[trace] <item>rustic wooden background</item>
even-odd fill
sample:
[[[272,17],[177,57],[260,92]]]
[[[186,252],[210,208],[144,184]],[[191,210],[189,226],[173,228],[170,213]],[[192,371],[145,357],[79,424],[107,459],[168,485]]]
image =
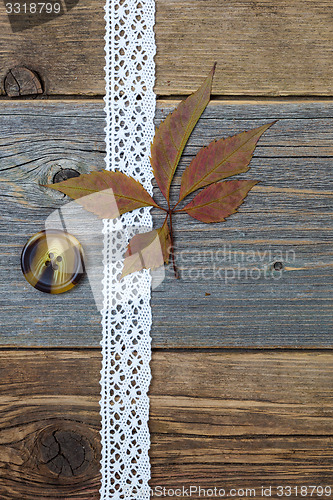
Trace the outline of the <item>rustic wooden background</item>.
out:
[[[176,245],[182,279],[177,283],[168,269],[165,281],[153,293],[153,346],[151,398],[152,486],[176,487],[194,485],[204,487],[255,488],[259,499],[262,486],[333,485],[332,365],[332,257],[333,7],[331,0],[184,0],[157,0],[156,29],[156,92],[158,96],[156,124],[176,105],[180,98],[196,89],[214,62],[218,62],[211,101],[186,148],[175,182],[200,147],[212,140],[277,118],[279,122],[262,137],[252,162],[251,177],[261,180],[238,213],[224,224],[203,225],[179,215],[176,230]],[[56,499],[99,499],[99,419],[100,321],[87,278],[67,295],[48,296],[35,291],[24,281],[20,269],[20,252],[28,237],[42,229],[46,216],[69,200],[40,186],[66,168],[80,173],[104,167],[103,96],[104,89],[103,2],[82,0],[69,13],[42,25],[14,34],[4,10],[0,14],[1,101],[0,106],[0,182],[1,232],[0,263],[1,337],[0,498],[5,500]],[[256,252],[256,262],[245,261],[240,279],[227,281],[215,274],[209,255],[227,245],[235,257]],[[260,269],[257,279],[246,279],[246,271]],[[285,259],[286,252],[293,252],[294,260]]]

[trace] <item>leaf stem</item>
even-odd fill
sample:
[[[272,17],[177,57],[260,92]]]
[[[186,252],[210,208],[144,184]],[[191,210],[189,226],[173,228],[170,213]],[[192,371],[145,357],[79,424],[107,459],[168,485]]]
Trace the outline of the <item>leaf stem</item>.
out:
[[[167,213],[168,214],[169,214],[169,210],[166,209],[158,205],[159,206],[154,208],[157,208]]]
[[[179,204],[182,200],[179,200],[176,204],[172,209],[171,211],[172,213],[175,212],[175,209]]]
[[[170,231],[171,249],[171,253],[173,265],[174,275],[175,273],[175,278],[178,279],[180,278],[178,270],[176,266],[175,260],[174,245],[173,233],[172,218],[172,210],[169,211],[170,221]]]

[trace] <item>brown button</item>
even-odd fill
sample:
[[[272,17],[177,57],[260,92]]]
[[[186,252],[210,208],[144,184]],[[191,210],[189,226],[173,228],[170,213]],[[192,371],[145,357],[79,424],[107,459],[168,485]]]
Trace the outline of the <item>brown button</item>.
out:
[[[24,247],[21,256],[21,263],[22,271],[27,281],[35,288],[46,293],[56,294],[66,292],[75,286],[83,276],[84,272],[84,268],[83,251],[80,243],[72,234],[58,230],[44,230],[31,237]]]

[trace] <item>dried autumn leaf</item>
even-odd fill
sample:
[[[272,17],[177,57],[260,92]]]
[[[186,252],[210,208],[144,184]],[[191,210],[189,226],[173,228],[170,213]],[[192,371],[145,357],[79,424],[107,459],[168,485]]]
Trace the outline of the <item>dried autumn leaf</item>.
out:
[[[151,163],[156,181],[160,189],[167,201],[169,201],[170,185],[184,148],[193,129],[204,110],[209,102],[213,76],[215,71],[215,64],[208,76],[199,89],[185,100],[181,102],[175,110],[167,116],[155,133],[154,139],[151,148]]]
[[[139,271],[145,268],[154,270],[155,269],[162,266],[164,262],[168,264],[171,245],[170,233],[166,219],[162,227],[156,230],[138,234],[133,237],[129,243],[125,256],[124,265],[121,277],[121,279],[132,272]]]
[[[104,170],[81,175],[59,183],[51,184],[47,185],[47,187],[61,192],[76,200],[87,210],[102,218],[108,218],[113,219],[120,215],[138,208],[149,206],[159,207],[154,200],[139,182],[132,178],[118,171],[114,172]]]
[[[203,190],[187,205],[181,211],[186,211],[190,216],[204,223],[221,222],[225,220],[225,218],[236,212],[238,207],[241,205],[249,191],[258,181],[244,180],[233,180],[213,184]]]
[[[131,240],[125,256],[122,278],[130,273],[147,268],[155,269],[161,266],[172,257],[175,276],[179,277],[175,260],[172,225],[173,214],[184,211],[194,218],[206,223],[220,222],[237,210],[256,181],[237,180],[224,182],[218,182],[223,179],[247,171],[257,142],[263,133],[275,122],[241,133],[229,138],[216,141],[201,149],[182,176],[179,200],[175,206],[170,206],[170,188],[174,174],[185,146],[199,118],[209,102],[212,81],[215,69],[215,64],[210,73],[198,91],[182,102],[173,113],[169,114],[156,131],[151,148],[151,163],[157,183],[168,204],[168,210],[158,205],[140,183],[120,172],[95,172],[47,186],[64,193],[77,201],[85,208],[103,218],[112,218],[141,207],[150,206],[158,208],[166,212],[166,218],[162,227],[156,230],[134,236]],[[184,209],[176,210],[177,206],[186,196],[200,188],[204,188]],[[170,231],[168,225],[170,219]]]
[[[223,179],[237,174],[246,172],[249,168],[249,164],[252,158],[254,150],[259,139],[264,132],[276,122],[273,122],[262,126],[227,138],[212,142],[206,147],[202,148],[183,173],[179,198],[179,202],[194,191],[198,189]]]

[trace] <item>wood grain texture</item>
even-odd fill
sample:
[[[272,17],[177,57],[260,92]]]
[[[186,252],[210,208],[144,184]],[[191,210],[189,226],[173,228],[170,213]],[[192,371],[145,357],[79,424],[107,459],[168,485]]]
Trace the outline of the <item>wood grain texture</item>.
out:
[[[261,485],[330,485],[333,453],[332,412],[332,352],[234,351],[196,352],[154,351],[151,365],[153,378],[150,393],[151,408],[150,413],[152,479],[150,483],[153,488],[159,485],[171,488],[195,486],[205,488],[256,488],[259,494]],[[98,499],[100,446],[99,383],[101,355],[99,350],[2,350],[0,360],[1,379],[0,390],[1,417],[0,422],[0,495],[3,500],[67,499]]]
[[[218,64],[214,82],[213,93],[217,95],[332,95],[333,67],[332,61],[333,33],[332,15],[333,7],[331,0],[281,0],[277,2],[273,0],[156,0],[156,82],[155,91],[160,95],[174,95],[187,94],[196,89],[216,60]],[[13,32],[4,8],[0,16],[1,45],[0,52],[0,75],[2,80],[10,69],[22,65],[37,72],[42,78],[46,95],[104,95],[104,32],[105,26],[103,4],[96,0],[80,0],[72,10],[45,23],[20,31]],[[23,20],[20,27],[26,27]]]
[[[210,104],[191,137],[175,179],[175,187],[179,186],[181,173],[199,148],[215,138],[232,134],[276,119],[280,120],[261,139],[255,153],[250,171],[240,177],[260,180],[238,212],[222,224],[201,224],[187,216],[175,217],[176,254],[182,280],[175,280],[171,270],[166,269],[166,279],[152,293],[153,320],[152,337],[155,347],[232,346],[332,346],[332,206],[333,188],[332,173],[333,151],[332,147],[333,107],[331,102],[313,103],[235,103],[217,102]],[[2,335],[2,345],[98,346],[101,334],[100,319],[87,278],[69,293],[53,297],[36,291],[24,281],[20,268],[20,252],[28,237],[43,228],[46,217],[56,208],[68,201],[60,194],[40,186],[52,180],[54,175],[67,167],[80,173],[104,167],[104,117],[102,103],[86,102],[51,102],[19,103],[2,103],[0,117],[2,133],[0,144],[2,157],[0,169],[1,211],[1,249],[0,288]],[[174,107],[175,103],[159,102],[156,118],[156,124]],[[96,264],[100,256],[97,245],[92,263]],[[154,213],[156,228],[161,221],[160,214]],[[283,271],[274,270],[275,262],[283,264]]]

